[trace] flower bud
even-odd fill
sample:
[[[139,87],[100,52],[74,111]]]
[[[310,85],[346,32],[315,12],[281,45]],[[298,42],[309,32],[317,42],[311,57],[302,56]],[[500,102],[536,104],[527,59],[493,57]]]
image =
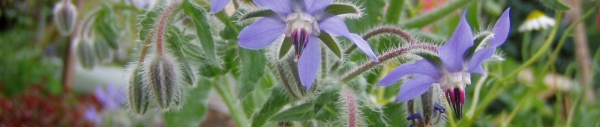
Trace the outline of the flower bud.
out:
[[[412,126],[420,126],[418,127],[427,126],[433,126],[438,124],[442,124],[444,122],[440,122],[445,116],[445,109],[443,105],[445,103],[443,97],[442,91],[439,84],[434,84],[430,89],[419,97],[416,98],[407,102],[406,106],[408,115],[407,120],[409,120]]]
[[[144,78],[148,83],[154,99],[157,103],[158,107],[164,111],[169,110],[172,106],[176,106],[180,101],[180,94],[181,94],[178,81],[179,77],[179,71],[173,56],[164,51],[164,54],[151,56],[149,58],[151,59],[146,59],[145,66]]]
[[[75,23],[77,14],[77,10],[74,5],[67,0],[68,1],[62,1],[56,4],[54,8],[53,13],[54,17],[53,18],[59,32],[62,36],[67,36],[71,34],[74,28]]]
[[[305,96],[307,91],[303,87],[300,82],[300,78],[299,77],[297,68],[297,64],[294,60],[294,58],[290,56],[286,56],[281,60],[277,62],[277,71],[279,75],[279,76],[283,83],[286,89],[289,94],[296,98],[301,98]],[[313,85],[314,88],[317,85]]]
[[[147,110],[149,102],[149,94],[145,85],[146,85],[143,79],[142,74],[143,69],[139,66],[136,64],[131,67],[132,70],[130,71],[129,84],[127,91],[127,97],[129,104],[130,107],[135,114],[139,115],[143,115]]]
[[[96,38],[96,39],[93,44],[93,49],[94,47],[95,54],[99,63],[105,63],[110,62],[111,52],[110,48],[108,44],[105,39],[101,38]]]
[[[96,57],[94,51],[94,50],[90,44],[86,41],[85,40],[76,38],[75,40],[73,41],[77,43],[76,50],[78,60],[81,65],[84,69],[93,69],[95,65],[96,61]]]

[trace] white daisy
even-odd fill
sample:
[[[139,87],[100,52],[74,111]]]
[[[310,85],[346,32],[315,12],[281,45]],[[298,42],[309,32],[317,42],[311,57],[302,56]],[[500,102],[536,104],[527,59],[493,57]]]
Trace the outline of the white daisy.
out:
[[[519,28],[519,32],[529,31],[536,30],[540,30],[552,27],[556,24],[556,21],[553,19],[545,15],[546,14],[542,12],[537,10],[534,10],[534,11],[530,13],[526,20]]]

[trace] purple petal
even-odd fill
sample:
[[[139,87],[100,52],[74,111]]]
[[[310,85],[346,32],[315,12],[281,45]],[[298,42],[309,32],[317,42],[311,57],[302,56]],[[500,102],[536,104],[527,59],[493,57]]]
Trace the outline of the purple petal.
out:
[[[306,11],[310,14],[314,15],[322,12],[330,5],[333,3],[333,0],[305,0]]]
[[[443,64],[445,69],[446,69],[450,72],[456,72],[462,70],[464,60],[466,51],[473,45],[473,39],[471,29],[465,17],[466,11],[464,12],[459,24],[457,28],[452,36],[447,43],[439,47],[440,58]]]
[[[341,18],[337,16],[332,16],[328,18],[327,18],[319,23],[319,27],[323,30],[329,33],[333,36],[337,37],[338,36],[343,36],[349,39],[358,46],[358,48],[374,61],[378,61],[377,57],[376,56],[369,45],[368,44],[363,38],[358,35],[349,32],[345,23],[342,18]]]
[[[212,14],[213,12],[213,14],[218,12],[225,8],[225,6],[232,0],[211,0],[210,3],[210,10]]]
[[[428,76],[419,75],[415,76],[415,77],[404,82],[396,99],[397,102],[402,102],[410,100],[421,95],[427,91],[431,87],[432,83],[436,83],[438,81]]]
[[[319,47],[319,42],[318,37],[312,36],[310,36],[309,40],[303,52],[298,61],[298,69],[300,78],[302,85],[306,87],[304,88],[310,89],[317,75],[318,69],[321,63],[321,55]]]
[[[476,66],[473,70],[469,70],[469,73],[474,73],[482,75],[486,75],[486,73],[481,65]]]
[[[327,18],[321,19],[318,24],[320,29],[325,31],[329,33],[333,36],[335,37],[340,36],[345,36],[350,33],[345,23],[341,17],[337,16],[327,16]]]
[[[485,60],[489,58],[494,54],[496,49],[494,48],[487,48],[482,50],[476,51],[470,59],[468,65],[468,71],[471,72],[475,71],[475,70],[480,68],[477,67],[481,67],[481,63]],[[477,71],[479,71],[478,69]]]
[[[430,62],[426,60],[421,60],[414,63],[403,64],[399,66],[384,77],[378,84],[378,86],[387,86],[392,84],[396,82],[401,78],[407,75],[412,74],[419,74],[431,77],[436,79],[440,77],[442,75],[440,71]]]
[[[348,38],[357,45],[358,48],[363,52],[370,58],[374,61],[378,62],[378,60],[376,56],[369,45],[368,44],[362,37],[356,34],[350,34],[350,36],[345,36]]]
[[[292,3],[294,3],[293,0],[254,0],[254,3],[258,5],[259,6],[267,8],[279,14],[280,15],[286,15],[291,13],[294,11]]]
[[[265,17],[245,28],[240,32],[239,37],[239,45],[244,48],[255,50],[261,49],[273,43],[278,37],[282,35],[285,29],[285,23],[282,21],[275,18],[269,17]]]
[[[494,37],[491,41],[489,47],[490,48],[494,48],[504,43],[509,33],[510,27],[510,17],[509,12],[510,14],[510,8],[507,8],[501,16],[497,21],[494,27]]]

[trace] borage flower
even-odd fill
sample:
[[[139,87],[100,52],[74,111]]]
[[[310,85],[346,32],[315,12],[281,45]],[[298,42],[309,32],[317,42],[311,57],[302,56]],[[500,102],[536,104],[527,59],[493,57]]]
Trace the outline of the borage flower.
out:
[[[349,39],[354,43],[368,56],[373,60],[377,62],[377,58],[365,40],[361,36],[349,32],[345,23],[341,17],[325,12],[326,8],[332,4],[333,0],[253,0],[257,5],[269,9],[276,14],[264,17],[240,31],[239,40],[239,45],[244,48],[255,50],[264,48],[272,43],[283,34],[287,37],[291,38],[296,51],[295,59],[298,63],[298,68],[301,84],[307,88],[310,88],[316,76],[321,60],[321,53],[318,38],[321,33],[327,33],[336,36],[343,36]]]
[[[462,118],[462,107],[464,103],[465,97],[464,89],[467,84],[471,84],[470,76],[471,72],[486,75],[481,65],[484,60],[492,57],[499,45],[503,44],[507,37],[510,27],[509,15],[510,7],[502,15],[495,24],[493,31],[494,35],[486,47],[473,53],[469,53],[470,48],[478,48],[478,45],[474,46],[472,33],[464,14],[463,15],[457,29],[447,43],[438,48],[439,56],[439,61],[435,60],[427,59],[420,60],[414,63],[404,64],[399,66],[382,79],[378,84],[380,86],[387,86],[396,82],[406,75],[415,74],[414,78],[405,81],[397,97],[397,102],[403,102],[414,98],[421,95],[429,89],[433,83],[438,83],[441,85],[449,104],[451,105],[458,119]]]

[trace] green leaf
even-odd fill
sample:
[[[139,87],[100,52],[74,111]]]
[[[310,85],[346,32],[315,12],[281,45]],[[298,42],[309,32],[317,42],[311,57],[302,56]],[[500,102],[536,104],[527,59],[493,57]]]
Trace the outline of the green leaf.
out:
[[[336,56],[340,59],[342,59],[342,53],[340,49],[340,48],[337,43],[331,35],[325,32],[321,32],[320,36],[319,34],[319,38]]]
[[[262,17],[275,15],[277,14],[273,11],[269,9],[259,9],[261,10],[256,10],[247,12],[243,14],[238,18],[238,22],[243,22],[248,19],[260,17]]]
[[[390,125],[396,127],[400,127],[408,125],[405,120],[399,120],[402,119],[406,119],[406,112],[401,103],[392,102],[387,104],[383,107],[383,111],[388,120],[387,120]]]
[[[196,33],[201,43],[202,49],[204,52],[205,57],[209,63],[218,67],[220,67],[220,64],[218,60],[215,48],[215,44],[210,30],[210,25],[208,24],[208,20],[210,20],[206,17],[206,13],[204,9],[197,5],[189,2],[189,1],[184,2],[186,3],[181,4],[181,6],[184,10],[185,14],[191,17],[194,23],[196,29]]]
[[[413,28],[420,28],[430,24],[452,14],[454,11],[467,6],[473,0],[458,0],[447,4],[446,5],[426,14],[420,15],[417,17],[406,20],[400,22],[400,26],[402,26],[406,29]]]
[[[240,76],[238,79],[238,87],[240,88],[238,96],[242,100],[249,92],[253,91],[260,78],[265,74],[266,62],[267,60],[263,50],[252,50],[241,48],[239,50],[240,64],[241,62],[240,71]]]
[[[277,57],[281,60],[289,51],[292,46],[292,42],[293,43],[290,37],[285,37],[281,45],[279,52],[279,57]]]
[[[185,34],[184,33],[175,27],[173,27],[169,26],[168,33],[169,37],[168,35],[167,37],[170,48],[173,52],[174,55],[178,58],[177,60],[182,68],[183,74],[183,79],[185,83],[191,86],[193,86],[195,82],[194,80],[195,76],[186,56],[183,52],[182,45],[184,43],[190,43],[181,36]]]
[[[369,127],[385,127],[389,126],[386,121],[386,119],[385,115],[381,109],[374,106],[360,106],[361,114]]]
[[[139,40],[145,40],[147,36],[153,28],[155,23],[155,19],[159,18],[160,10],[159,8],[153,8],[145,13],[139,21],[138,23],[139,29]]]
[[[355,14],[359,15],[362,13],[360,8],[353,4],[349,3],[334,3],[332,4],[326,8],[325,12],[328,13],[336,15],[347,14]]]
[[[570,10],[570,7],[561,2],[562,1],[556,0],[539,0],[543,5],[551,9],[558,10]]]
[[[338,108],[334,108],[336,107],[335,104],[331,103],[331,104],[326,105],[320,108],[316,114],[315,113],[315,118],[316,120],[325,121],[333,121],[338,119],[340,115],[339,113],[339,109]]]
[[[287,94],[285,89],[280,85],[277,86],[272,89],[272,93],[268,100],[264,103],[261,109],[252,116],[252,127],[260,127],[264,125],[267,121],[269,119],[283,107],[292,101],[291,97]]]
[[[435,54],[428,52],[422,51],[418,51],[412,54],[414,54],[420,56],[425,59],[431,62],[438,63],[436,64],[441,64],[441,61],[439,57]]]
[[[475,1],[475,2],[471,4],[469,8],[467,13],[466,18],[473,31],[480,31],[481,27],[479,20],[481,9],[480,9],[482,5],[481,1]]]
[[[187,92],[190,95],[187,95],[184,105],[183,104],[180,110],[167,112],[164,114],[164,118],[166,126],[177,127],[183,127],[198,126],[202,122],[205,117],[207,110],[207,102],[209,95],[210,97],[210,92],[212,88],[211,86],[212,82],[207,79],[200,79],[195,88],[194,88]]]
[[[270,120],[271,121],[305,121],[311,119],[315,116],[315,112],[313,108],[314,107],[314,103],[310,102],[308,102],[288,109],[277,114],[273,116]]]
[[[116,17],[111,6],[107,4],[104,4],[103,8],[98,12],[98,16],[94,19],[94,28],[106,41],[109,46],[113,49],[117,49],[119,46],[119,36],[116,24]]]
[[[211,64],[201,64],[199,68],[198,69],[198,73],[203,76],[206,77],[214,77],[224,75],[227,71],[227,70],[217,67]]]
[[[477,49],[479,46],[480,48],[481,43],[482,45],[484,40],[485,42],[485,38],[490,35],[488,34],[490,33],[485,34],[485,33],[481,35],[475,38],[476,39],[472,41],[474,41],[474,45],[468,49],[467,53],[466,54],[467,57],[471,56]]]
[[[403,10],[404,5],[406,1],[407,0],[390,0],[388,8],[386,14],[386,22],[390,24],[394,24],[398,23]]]

